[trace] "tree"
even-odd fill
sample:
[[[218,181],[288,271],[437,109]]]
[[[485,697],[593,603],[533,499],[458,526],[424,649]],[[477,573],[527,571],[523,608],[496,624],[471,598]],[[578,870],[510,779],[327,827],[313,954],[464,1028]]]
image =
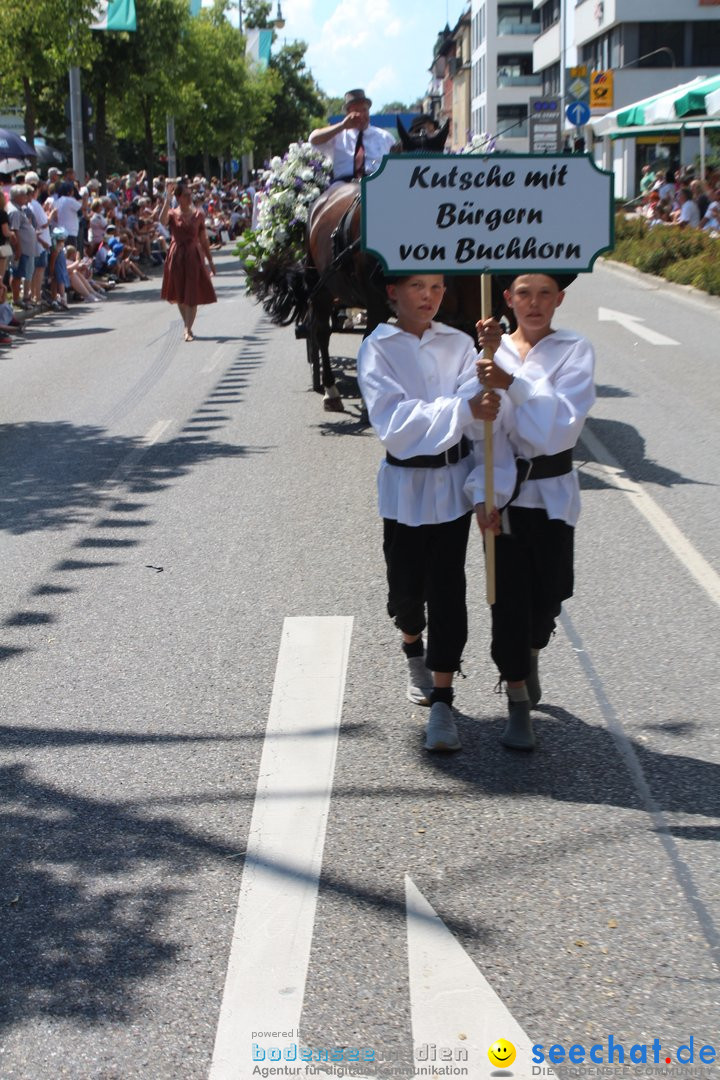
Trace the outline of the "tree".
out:
[[[311,73],[305,64],[306,43],[298,40],[284,45],[270,57],[268,69],[277,79],[274,106],[271,117],[258,133],[254,144],[262,158],[284,153],[291,142],[306,139],[309,133],[323,118],[325,100]]]
[[[270,29],[270,22],[269,18],[271,9],[271,4],[270,0],[245,0],[243,24],[246,29],[253,28]]]
[[[90,25],[95,0],[3,0],[0,4],[0,94],[6,102],[23,102],[25,117],[25,133],[27,141],[34,142],[39,104],[44,94],[63,80],[67,91],[67,73],[69,68],[89,61],[94,54],[95,46]]]
[[[401,102],[396,101],[386,104],[384,104],[378,111],[382,113],[404,113],[414,111],[411,107]]]
[[[112,64],[107,66],[113,75],[113,95],[108,100],[109,117],[119,135],[130,138],[143,145],[144,166],[150,176],[154,169],[155,132],[163,132],[160,137],[164,143],[165,116],[172,109],[177,91],[181,42],[191,20],[187,0],[136,0],[137,32],[112,35],[115,41],[112,51]]]
[[[221,157],[239,155],[252,149],[256,134],[268,120],[272,110],[278,83],[277,75],[247,62],[245,55],[245,38],[229,22],[225,16],[227,5],[223,0],[216,0],[213,8],[203,10],[191,23],[183,41],[181,72],[173,101],[178,143],[183,154],[201,153]]]

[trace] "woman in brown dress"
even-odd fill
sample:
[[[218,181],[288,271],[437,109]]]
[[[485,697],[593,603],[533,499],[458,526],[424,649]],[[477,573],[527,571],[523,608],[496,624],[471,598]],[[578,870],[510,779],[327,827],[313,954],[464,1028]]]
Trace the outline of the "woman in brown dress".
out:
[[[185,327],[184,334],[185,342],[194,340],[192,329],[198,305],[214,303],[217,299],[210,277],[215,271],[208,240],[202,210],[193,208],[191,191],[185,181],[171,182],[166,183],[165,201],[160,214],[160,223],[169,226],[171,238],[170,248],[165,262],[161,297],[172,303],[177,303]],[[174,192],[178,206],[174,209],[170,209],[170,202]]]

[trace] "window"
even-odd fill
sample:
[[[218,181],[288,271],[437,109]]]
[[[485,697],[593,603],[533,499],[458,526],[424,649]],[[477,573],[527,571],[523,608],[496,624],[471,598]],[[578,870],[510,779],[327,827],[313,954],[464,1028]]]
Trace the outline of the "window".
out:
[[[685,23],[681,21],[674,22],[642,23],[638,25],[638,44],[636,57],[626,55],[625,62],[641,57],[647,57],[633,66],[640,68],[686,66],[685,53]],[[675,62],[674,66],[667,51],[655,52],[662,48],[671,50]],[[707,23],[703,26],[703,33],[710,29]],[[717,54],[715,54],[715,63],[717,63]],[[649,52],[656,55],[648,56]]]
[[[692,23],[691,52],[690,65],[701,67],[716,67],[720,56],[720,19],[716,20]]]
[[[526,104],[516,105],[497,105],[497,135],[515,138],[528,135],[528,108]]]
[[[542,92],[543,96],[556,95],[560,94],[560,64],[557,63],[545,69],[542,73]]]
[[[541,32],[544,32],[560,21],[560,0],[548,0],[548,2],[541,7],[539,11],[541,24]]]

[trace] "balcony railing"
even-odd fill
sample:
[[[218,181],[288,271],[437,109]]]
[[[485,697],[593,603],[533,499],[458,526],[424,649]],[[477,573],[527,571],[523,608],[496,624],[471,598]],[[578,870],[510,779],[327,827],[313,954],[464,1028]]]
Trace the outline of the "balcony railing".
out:
[[[538,86],[542,84],[542,75],[538,73],[524,75],[512,74],[504,74],[498,71],[498,87],[519,86]]]
[[[520,35],[539,36],[541,28],[540,22],[526,22],[510,18],[503,18],[498,23],[497,30],[498,36],[511,35]]]

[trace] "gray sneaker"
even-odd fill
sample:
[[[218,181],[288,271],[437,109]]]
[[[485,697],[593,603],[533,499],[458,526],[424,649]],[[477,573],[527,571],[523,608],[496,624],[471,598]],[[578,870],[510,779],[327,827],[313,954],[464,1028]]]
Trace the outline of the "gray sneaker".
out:
[[[425,748],[430,751],[455,751],[461,749],[462,745],[458,735],[451,707],[443,702],[435,702],[431,707],[426,733]]]
[[[433,681],[432,674],[426,666],[425,656],[407,657],[408,676],[407,698],[415,704],[426,706],[430,704],[429,697],[433,687]]]

